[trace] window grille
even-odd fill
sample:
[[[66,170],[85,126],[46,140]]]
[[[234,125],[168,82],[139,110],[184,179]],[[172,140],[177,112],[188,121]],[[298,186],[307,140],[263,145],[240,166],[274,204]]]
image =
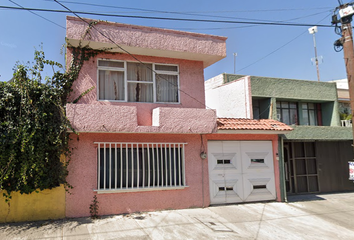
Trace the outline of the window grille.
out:
[[[185,166],[184,147],[186,143],[118,143],[98,142],[97,154],[98,172],[98,190],[121,190],[126,191],[137,190],[162,189],[169,188],[173,189],[178,188],[185,187]]]

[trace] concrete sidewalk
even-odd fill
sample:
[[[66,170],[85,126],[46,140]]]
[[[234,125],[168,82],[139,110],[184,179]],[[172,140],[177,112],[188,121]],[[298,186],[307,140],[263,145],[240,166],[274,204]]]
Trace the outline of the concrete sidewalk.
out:
[[[104,217],[98,220],[93,220],[89,218],[67,219],[63,220],[5,224],[0,224],[0,239],[127,239],[273,239],[354,239],[354,193],[343,193],[339,194],[294,196],[290,198],[288,203],[280,203],[276,202],[243,204],[180,210],[171,210]]]

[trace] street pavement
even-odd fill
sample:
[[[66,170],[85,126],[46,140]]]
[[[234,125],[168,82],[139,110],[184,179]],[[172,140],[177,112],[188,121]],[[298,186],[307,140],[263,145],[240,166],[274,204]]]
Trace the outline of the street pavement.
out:
[[[133,239],[239,239],[322,239],[354,239],[354,193],[339,193],[337,194],[305,195],[289,197],[287,203],[272,202],[262,203],[237,204],[178,210],[169,210],[153,212],[147,212],[124,215],[106,216],[96,220],[84,218],[4,224],[0,224],[0,240],[15,239]]]

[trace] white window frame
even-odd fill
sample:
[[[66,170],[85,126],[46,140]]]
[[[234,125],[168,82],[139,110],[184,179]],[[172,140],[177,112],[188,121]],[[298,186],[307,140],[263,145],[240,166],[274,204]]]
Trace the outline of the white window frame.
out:
[[[182,189],[187,188],[185,174],[185,145],[188,143],[150,143],[98,142],[94,142],[97,146],[97,186],[96,193],[103,193],[130,192],[144,191],[165,190],[171,190]],[[152,150],[152,157],[148,153],[147,157],[142,156],[141,162],[142,164],[142,176],[139,176],[140,169],[139,164],[139,155],[137,151],[136,160],[133,153],[135,149],[140,149],[149,151]],[[103,187],[101,187],[101,163],[103,163]],[[136,178],[138,182],[142,181],[141,185],[135,182],[134,172],[138,172]],[[115,166],[112,171],[112,158]],[[101,149],[103,149],[103,160],[101,157]],[[128,151],[131,151],[131,158],[129,159]],[[125,159],[122,152],[126,150]],[[109,174],[108,179],[109,183],[106,182],[107,174]],[[136,169],[134,165],[135,159],[137,164]],[[124,186],[123,175],[126,177]],[[105,154],[107,149],[109,149],[109,154]],[[123,170],[124,163],[127,168]],[[128,168],[130,163],[133,168]],[[163,174],[160,179],[159,173]],[[108,163],[109,169],[106,168]],[[111,172],[114,171],[113,177]],[[156,156],[154,150],[156,148]],[[118,166],[118,165],[120,165],[120,172]],[[158,169],[163,166],[165,168]],[[117,150],[119,150],[120,156],[119,155]],[[111,183],[114,179],[114,184]]]
[[[98,58],[97,61],[97,101],[114,102],[128,102],[128,83],[136,83],[153,84],[153,102],[134,102],[137,103],[151,103],[174,104],[180,104],[180,88],[179,69],[179,65],[175,64],[156,63],[152,62],[145,62],[142,64],[152,64],[153,74],[153,79],[152,83],[147,81],[136,81],[127,79],[127,63],[139,63],[132,61],[127,61],[110,59]],[[124,84],[125,90],[124,95],[124,100],[111,100],[99,99],[99,71],[101,70],[116,71],[120,71],[124,72]],[[160,74],[171,75],[177,76],[177,86],[178,102],[158,102],[156,99],[157,92],[156,89],[156,74]],[[105,61],[124,62],[124,68],[112,67],[103,66],[99,66],[99,60]],[[173,66],[177,67],[177,71],[175,72],[168,71],[156,70],[156,65]]]

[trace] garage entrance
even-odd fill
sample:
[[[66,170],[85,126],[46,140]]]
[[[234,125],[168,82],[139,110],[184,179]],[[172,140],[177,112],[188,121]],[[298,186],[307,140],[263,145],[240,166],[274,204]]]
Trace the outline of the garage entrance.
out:
[[[272,141],[208,141],[208,156],[209,180],[211,204],[219,204],[270,200],[276,200],[273,162]]]

